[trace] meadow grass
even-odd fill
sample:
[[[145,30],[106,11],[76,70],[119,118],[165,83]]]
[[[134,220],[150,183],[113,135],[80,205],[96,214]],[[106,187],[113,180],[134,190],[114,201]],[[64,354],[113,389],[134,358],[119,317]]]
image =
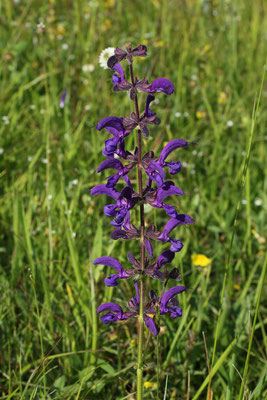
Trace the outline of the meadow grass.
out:
[[[96,316],[98,305],[111,300],[124,305],[133,289],[128,282],[122,282],[116,290],[104,286],[105,267],[91,265],[93,259],[102,256],[113,256],[125,265],[127,251],[137,252],[138,243],[111,241],[109,219],[103,216],[104,199],[90,196],[89,191],[94,185],[105,182],[104,175],[94,172],[102,159],[103,134],[93,129],[97,122],[108,115],[126,116],[131,111],[125,93],[112,94],[111,72],[98,67],[98,56],[105,47],[122,47],[127,42],[147,44],[150,62],[140,61],[135,67],[135,74],[150,79],[167,76],[175,85],[175,96],[158,96],[159,104],[154,106],[162,121],[162,125],[150,129],[151,136],[143,146],[159,154],[165,141],[179,137],[195,143],[178,154],[184,168],[174,182],[187,193],[176,205],[196,220],[195,226],[178,231],[185,247],[174,259],[180,269],[183,284],[191,289],[181,295],[183,315],[179,320],[163,318],[161,336],[148,340],[144,377],[146,399],[267,399],[267,331],[266,278],[266,211],[267,205],[266,160],[266,84],[262,79],[266,57],[267,27],[266,4],[263,0],[203,1],[155,0],[126,2],[122,1],[5,0],[0,3],[1,32],[0,45],[1,50],[0,171],[1,180],[0,311],[0,399],[135,399],[137,340],[135,321],[105,326]],[[212,260],[206,268],[195,266],[191,259],[192,254],[204,254]],[[164,214],[148,212],[145,217],[160,228],[165,224]],[[65,88],[67,96],[64,108],[60,110],[59,99]],[[41,20],[46,26],[44,34],[38,34],[37,25]],[[128,138],[127,147],[134,148],[134,136]]]

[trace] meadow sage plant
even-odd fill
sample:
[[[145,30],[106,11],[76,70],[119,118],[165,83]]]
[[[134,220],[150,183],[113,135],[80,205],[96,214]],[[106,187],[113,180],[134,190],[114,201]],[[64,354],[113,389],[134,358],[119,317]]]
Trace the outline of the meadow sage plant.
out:
[[[174,205],[165,203],[165,199],[172,195],[183,196],[184,192],[173,181],[166,178],[166,170],[173,176],[182,170],[180,161],[166,161],[171,152],[188,146],[188,141],[181,139],[171,140],[162,150],[158,157],[151,150],[142,155],[142,136],[147,139],[151,125],[158,125],[162,122],[155,112],[151,110],[151,104],[155,98],[153,94],[160,93],[171,95],[174,91],[174,86],[171,81],[165,78],[160,78],[149,83],[146,78],[140,79],[134,76],[133,67],[134,57],[147,57],[147,48],[143,44],[133,49],[131,44],[127,44],[125,50],[116,47],[113,55],[107,60],[107,65],[114,73],[112,77],[114,92],[128,91],[134,109],[128,117],[114,116],[108,116],[97,123],[96,130],[105,131],[112,136],[106,140],[103,150],[103,154],[106,159],[98,166],[97,173],[111,168],[117,172],[107,178],[107,183],[98,185],[91,190],[92,195],[104,194],[112,199],[112,203],[104,206],[104,214],[112,218],[111,225],[115,228],[111,234],[113,240],[123,239],[127,240],[136,239],[140,240],[140,253],[137,257],[128,252],[128,260],[121,265],[119,261],[112,257],[103,256],[94,260],[94,265],[100,265],[109,266],[117,272],[106,277],[104,281],[107,286],[114,287],[118,285],[122,279],[132,280],[135,290],[135,297],[130,298],[124,310],[120,305],[112,302],[103,304],[97,309],[103,323],[106,324],[138,317],[137,400],[142,399],[143,380],[144,344],[144,324],[155,337],[159,334],[160,315],[170,314],[170,318],[177,318],[183,315],[176,296],[187,289],[183,286],[174,286],[167,290],[167,284],[170,280],[179,281],[179,273],[177,267],[169,271],[166,266],[172,262],[176,252],[182,251],[183,243],[178,239],[173,237],[172,232],[177,226],[194,223],[193,219],[188,215],[179,213]],[[157,231],[155,225],[149,225],[145,222],[144,211],[145,204],[164,210],[168,219],[162,231]],[[152,289],[145,293],[145,280],[148,278],[156,279],[163,282],[161,293],[157,294]],[[169,248],[161,253],[157,259],[153,259],[153,250],[152,241],[157,241],[169,243]],[[126,138],[130,135],[138,135],[137,141],[138,145],[132,153],[126,149]],[[139,207],[140,222],[138,227],[131,222],[131,212],[134,207]],[[139,112],[138,93],[143,92],[147,95],[144,112]],[[131,182],[130,175],[137,167],[138,189],[136,192]],[[129,79],[127,80],[125,71],[120,63],[126,62],[129,68]],[[124,185],[123,189],[119,191],[115,187],[120,180]]]

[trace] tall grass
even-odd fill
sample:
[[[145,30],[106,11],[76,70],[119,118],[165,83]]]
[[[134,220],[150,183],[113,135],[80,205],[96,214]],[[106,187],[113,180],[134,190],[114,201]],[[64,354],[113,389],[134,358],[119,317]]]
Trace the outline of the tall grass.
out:
[[[137,76],[155,79],[161,76],[169,77],[176,86],[175,96],[166,102],[162,96],[157,111],[166,129],[151,131],[156,136],[154,150],[158,155],[165,140],[183,138],[197,144],[177,153],[184,166],[175,183],[188,193],[176,205],[196,219],[196,225],[178,232],[186,246],[175,259],[182,276],[182,284],[190,288],[182,297],[184,316],[178,321],[164,320],[158,346],[153,338],[148,341],[145,371],[145,399],[156,398],[158,389],[160,398],[173,399],[196,398],[231,399],[263,399],[267,397],[266,384],[267,333],[266,306],[263,301],[266,296],[266,179],[266,83],[262,81],[261,101],[252,117],[253,105],[259,93],[266,55],[266,5],[263,0],[205,1],[190,0],[134,2],[112,1],[4,1],[0,5],[1,18],[0,171],[1,182],[0,309],[0,399],[135,399],[135,363],[137,351],[135,321],[107,327],[97,321],[96,308],[101,302],[128,300],[131,287],[123,281],[117,300],[112,294],[112,288],[103,287],[104,267],[93,266],[91,261],[98,256],[114,254],[124,266],[127,251],[134,251],[135,244],[109,240],[110,226],[102,220],[104,200],[91,198],[88,190],[105,179],[94,172],[102,158],[100,135],[92,126],[115,110],[118,116],[129,114],[128,101],[123,94],[111,95],[111,74],[98,66],[98,55],[103,48],[131,42],[147,44],[151,60],[148,64],[141,61],[136,67]],[[192,265],[191,254],[205,254],[213,261],[205,268]],[[147,218],[161,229],[164,219],[148,211]],[[59,108],[59,99],[64,89],[68,91],[64,109]],[[39,35],[36,26],[41,19],[46,26],[45,34]],[[228,273],[224,286],[225,264]],[[94,70],[90,72],[87,64],[93,64]],[[251,140],[251,120],[253,124],[253,140]],[[210,374],[207,367],[207,356],[210,363]],[[206,354],[202,331],[206,339]]]

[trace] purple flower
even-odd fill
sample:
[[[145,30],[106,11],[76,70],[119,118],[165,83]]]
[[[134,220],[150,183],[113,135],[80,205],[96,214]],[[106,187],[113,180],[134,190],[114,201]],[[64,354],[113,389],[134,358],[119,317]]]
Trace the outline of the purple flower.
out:
[[[119,118],[114,116],[110,116],[103,119],[96,124],[96,129],[100,131],[100,130],[104,129],[113,135],[113,138],[109,139],[105,141],[105,149],[103,149],[103,155],[109,158],[113,158],[115,153],[121,157],[125,159],[126,155],[124,148],[124,137],[128,136],[130,132],[125,130],[122,122],[122,118]]]
[[[163,232],[159,235],[157,239],[164,242],[168,242],[171,243],[170,251],[174,252],[178,252],[182,249],[183,245],[183,244],[180,240],[170,238],[169,235],[174,228],[183,224],[190,224],[194,223],[194,220],[188,215],[184,214],[180,214],[175,218],[171,218],[167,223],[164,228]]]
[[[105,185],[96,185],[91,191],[91,195],[105,194],[110,197],[117,201],[115,203],[104,206],[104,211],[105,215],[115,217],[115,219],[110,223],[117,228],[120,228],[121,225],[129,226],[130,216],[129,210],[134,207],[137,202],[139,198],[138,194],[133,191],[131,186],[128,186],[122,189],[120,194],[116,189],[109,187]]]
[[[194,223],[194,221],[189,215],[183,214],[177,214],[176,218],[171,218],[166,224],[162,233],[158,232],[155,231],[155,227],[153,225],[148,228],[145,235],[148,240],[151,238],[151,239],[158,240],[163,242],[167,242],[171,243],[171,246],[170,251],[176,253],[174,252],[179,252],[182,248],[183,247],[183,243],[179,240],[170,238],[169,235],[174,228],[183,224],[190,224]]]
[[[120,64],[115,64],[115,66],[111,69],[116,72],[118,72],[112,76],[112,80],[114,85],[113,90],[113,91],[117,92],[130,90],[132,86],[132,84],[125,79],[124,71],[123,70]]]
[[[181,167],[181,163],[179,162],[165,162],[165,160],[170,153],[176,149],[182,147],[186,147],[188,146],[188,142],[182,139],[176,139],[171,141],[163,148],[163,149],[158,160],[158,164],[162,167],[168,167],[170,171],[171,174],[175,174],[180,171]]]
[[[130,171],[133,166],[133,165],[129,167],[131,168],[123,167],[123,164],[117,159],[113,158],[113,159],[109,158],[101,163],[97,169],[97,172],[100,172],[106,169],[113,168],[118,170],[119,171],[115,174],[107,178],[108,179],[106,187],[112,187],[111,188],[115,186],[121,176],[123,178],[128,186],[132,186],[130,180],[127,175]]]
[[[94,260],[94,265],[102,265],[109,266],[113,268],[118,271],[118,274],[113,274],[104,280],[105,284],[109,287],[113,287],[118,285],[117,279],[127,279],[134,275],[130,272],[133,270],[129,271],[125,271],[120,263],[115,259],[111,257],[101,257]]]
[[[64,108],[66,96],[67,94],[67,90],[65,89],[62,94],[60,100],[60,105],[59,103],[60,108]]]
[[[101,315],[101,319],[104,324],[109,324],[107,323],[114,322],[124,320],[126,320],[136,314],[132,313],[124,313],[122,309],[118,304],[114,303],[105,303],[98,307],[97,312],[98,313],[100,313],[106,311],[111,311],[106,314],[102,316]]]
[[[178,215],[175,206],[163,203],[163,200],[167,197],[171,195],[184,195],[184,192],[179,188],[174,185],[172,181],[167,181],[163,183],[162,183],[160,187],[159,188],[155,190],[151,189],[148,188],[147,192],[145,193],[144,197],[147,203],[148,203],[152,206],[158,208],[163,208],[167,215],[173,218],[174,218]],[[160,178],[157,178],[157,182],[161,183],[159,179]],[[159,174],[159,175],[162,179],[163,181],[163,176]]]
[[[149,90],[148,91],[149,93],[162,92],[168,95],[172,94],[174,91],[174,86],[171,81],[165,78],[161,78],[154,80],[151,84],[151,86]]]
[[[179,306],[179,303],[177,299],[173,299],[175,298],[173,297],[187,289],[183,286],[176,286],[166,291],[162,298],[160,302],[160,315],[164,315],[170,312],[171,314],[171,318],[175,318],[183,316],[182,315],[182,310]]]

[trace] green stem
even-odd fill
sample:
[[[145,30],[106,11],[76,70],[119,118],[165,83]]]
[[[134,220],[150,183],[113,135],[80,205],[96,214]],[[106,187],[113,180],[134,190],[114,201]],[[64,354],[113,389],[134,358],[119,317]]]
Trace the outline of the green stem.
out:
[[[144,321],[143,317],[144,311],[144,282],[143,277],[140,279],[139,296],[140,297],[139,304],[138,331],[138,348],[137,371],[137,400],[143,400],[143,363],[144,333]],[[140,205],[140,237],[141,259],[141,266],[143,272],[145,268],[145,228],[144,209],[144,205],[141,200]],[[142,182],[142,138],[140,128],[138,131],[138,183],[139,195],[142,200],[143,195]],[[137,94],[135,94],[134,98],[136,117],[137,115],[137,122],[139,122],[140,117],[138,103]],[[135,85],[134,81],[134,77],[132,64],[130,64],[130,70],[132,85]]]

